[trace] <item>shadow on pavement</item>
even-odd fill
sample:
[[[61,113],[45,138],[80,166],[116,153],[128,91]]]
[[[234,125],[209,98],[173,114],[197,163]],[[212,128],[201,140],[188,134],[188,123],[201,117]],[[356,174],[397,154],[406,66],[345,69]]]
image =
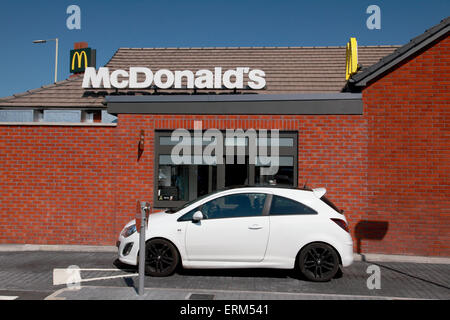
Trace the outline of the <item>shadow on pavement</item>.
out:
[[[188,269],[178,268],[180,269],[176,272],[180,275],[193,276],[201,276],[234,277],[255,277],[282,278],[286,278],[295,276],[295,272],[291,270],[264,269]]]
[[[135,273],[139,272],[137,267],[128,265],[123,263],[118,259],[116,259],[113,263],[113,265],[119,269],[124,272],[131,273]],[[131,278],[124,277],[123,280],[127,287],[133,287],[136,292],[137,295],[138,293],[138,285],[136,284],[134,279],[130,277]]]
[[[138,270],[137,266],[133,266],[122,263],[119,259],[116,259],[113,263],[113,265],[122,271],[132,273],[136,273]]]
[[[250,278],[254,277],[263,278],[289,278],[311,282],[310,280],[306,279],[300,271],[296,269],[264,269],[260,268],[254,269],[185,269],[180,266],[176,269],[176,274],[183,276],[197,276],[202,277],[202,276],[225,277],[246,277]],[[122,271],[130,273],[135,273],[139,271],[137,267],[125,264],[116,259],[112,264]],[[124,278],[127,286],[134,287],[134,281],[130,278]],[[343,274],[340,268],[334,278],[335,279],[341,278]]]

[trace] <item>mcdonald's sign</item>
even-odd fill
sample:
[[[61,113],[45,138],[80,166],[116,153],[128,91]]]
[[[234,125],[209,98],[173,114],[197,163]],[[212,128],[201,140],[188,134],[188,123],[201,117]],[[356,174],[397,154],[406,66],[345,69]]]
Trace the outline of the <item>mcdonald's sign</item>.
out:
[[[96,50],[92,50],[91,48],[81,48],[83,49],[70,50],[70,73],[77,73],[84,72],[87,67],[95,67],[96,61],[95,63],[96,57]]]

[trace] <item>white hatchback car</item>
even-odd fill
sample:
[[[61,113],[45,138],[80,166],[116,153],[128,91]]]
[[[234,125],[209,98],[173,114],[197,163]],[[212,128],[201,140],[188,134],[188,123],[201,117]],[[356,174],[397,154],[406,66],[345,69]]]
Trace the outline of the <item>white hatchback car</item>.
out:
[[[208,194],[189,203],[178,209],[150,214],[146,235],[146,274],[154,276],[167,276],[173,273],[180,263],[185,268],[262,268],[299,269],[305,277],[313,281],[328,281],[338,272],[340,265],[344,267],[349,266],[353,261],[353,244],[344,215],[324,195],[327,191],[323,188],[308,190],[273,187],[243,187]],[[128,223],[121,232],[118,243],[119,261],[133,266],[138,264],[139,235],[136,231],[135,220]]]

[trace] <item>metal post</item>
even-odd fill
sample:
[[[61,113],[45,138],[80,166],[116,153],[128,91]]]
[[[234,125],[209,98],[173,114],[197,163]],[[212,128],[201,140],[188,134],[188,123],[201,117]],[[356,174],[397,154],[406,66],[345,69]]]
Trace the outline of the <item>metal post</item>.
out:
[[[54,83],[58,82],[57,81],[58,63],[58,57],[59,43],[59,39],[57,38],[53,39],[43,40],[34,40],[33,43],[41,44],[42,43],[46,43],[49,41],[55,41],[55,66]]]
[[[140,227],[139,250],[139,294],[141,297],[144,293],[145,266],[145,232],[147,223],[146,218],[146,210],[150,210],[149,209],[146,202],[141,202],[141,223]]]
[[[56,43],[56,47],[55,51],[56,49],[55,56],[55,77],[54,81],[55,83],[57,82],[57,78],[58,64],[58,38],[55,39]]]

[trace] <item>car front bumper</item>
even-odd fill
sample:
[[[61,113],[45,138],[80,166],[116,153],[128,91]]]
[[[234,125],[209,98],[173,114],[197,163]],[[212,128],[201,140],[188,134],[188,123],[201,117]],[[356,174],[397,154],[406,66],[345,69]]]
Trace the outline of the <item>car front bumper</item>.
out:
[[[121,235],[120,235],[116,245],[118,248],[118,258],[121,262],[126,264],[135,266],[137,265],[138,245],[138,236],[137,238],[138,233],[136,232],[130,236],[126,238]],[[127,246],[132,245],[131,250],[126,254],[124,254],[124,250]]]

